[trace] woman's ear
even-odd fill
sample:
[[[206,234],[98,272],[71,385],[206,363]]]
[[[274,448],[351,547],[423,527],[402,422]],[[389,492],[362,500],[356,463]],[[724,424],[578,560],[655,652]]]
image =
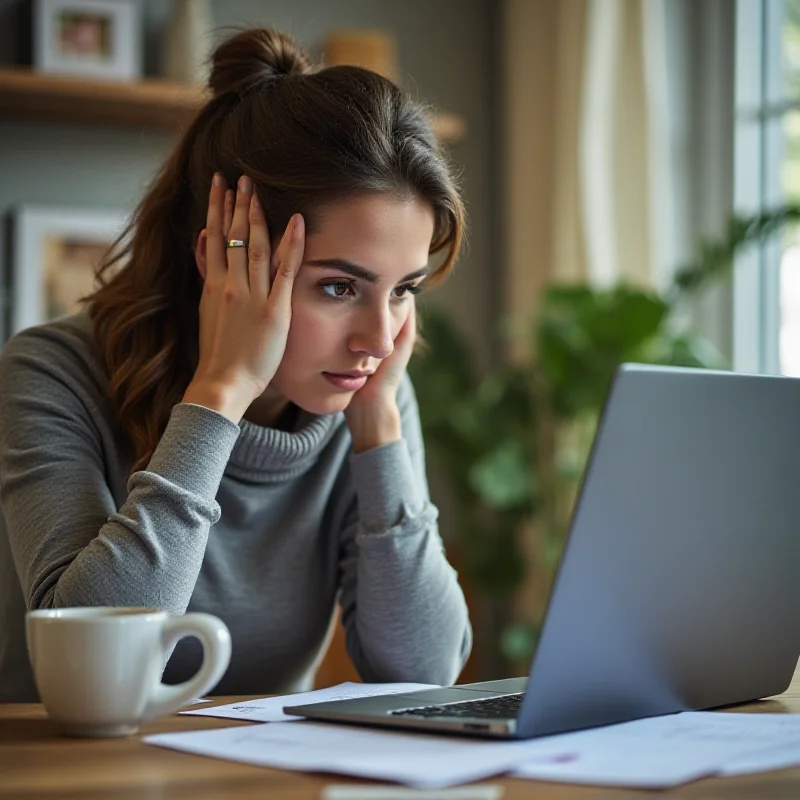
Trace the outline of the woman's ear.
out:
[[[207,271],[206,255],[207,235],[206,230],[204,228],[199,234],[195,251],[195,258],[198,270],[202,278],[205,282]]]

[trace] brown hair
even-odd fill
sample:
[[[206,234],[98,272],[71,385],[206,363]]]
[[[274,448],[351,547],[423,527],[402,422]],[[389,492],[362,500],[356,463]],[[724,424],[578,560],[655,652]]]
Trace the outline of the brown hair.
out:
[[[145,467],[166,427],[172,407],[179,402],[194,373],[197,364],[198,308],[202,285],[192,252],[206,219],[208,193],[214,171],[221,172],[232,187],[243,173],[252,178],[272,235],[282,232],[295,211],[304,215],[308,232],[313,232],[322,206],[354,194],[378,192],[418,198],[430,204],[436,220],[430,253],[441,255],[440,265],[426,282],[437,284],[454,266],[464,229],[464,208],[440,147],[431,129],[425,108],[407,98],[391,81],[362,68],[341,66],[315,70],[304,52],[288,37],[270,28],[240,31],[216,48],[209,85],[213,95],[196,117],[140,202],[126,231],[99,270],[100,287],[89,299],[88,312],[92,321],[94,338],[108,374],[111,404],[134,449],[132,471]]]

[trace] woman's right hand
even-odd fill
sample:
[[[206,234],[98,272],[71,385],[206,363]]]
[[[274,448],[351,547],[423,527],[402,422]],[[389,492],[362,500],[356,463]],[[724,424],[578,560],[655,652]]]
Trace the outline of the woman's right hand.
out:
[[[267,222],[253,190],[252,180],[245,175],[240,178],[237,191],[228,190],[223,176],[215,173],[210,193],[206,231],[206,272],[200,304],[199,359],[195,374],[183,397],[183,401],[211,407],[238,423],[251,403],[264,392],[277,370],[283,356],[291,320],[291,302],[293,282],[302,262],[305,239],[304,220],[300,214],[293,214],[272,259]],[[248,247],[227,247],[227,239],[248,241]],[[270,282],[270,264],[277,266],[274,279]]]

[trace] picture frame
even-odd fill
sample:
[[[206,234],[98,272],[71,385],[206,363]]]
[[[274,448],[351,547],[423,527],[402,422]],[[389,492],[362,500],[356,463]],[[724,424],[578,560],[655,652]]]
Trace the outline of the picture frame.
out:
[[[34,69],[40,72],[91,77],[104,80],[133,81],[142,76],[142,45],[140,11],[137,0],[34,0],[33,20],[34,42]]]
[[[25,328],[47,322],[79,310],[79,299],[92,291],[96,284],[95,269],[108,248],[127,223],[127,214],[119,210],[84,209],[21,205],[11,212],[8,282],[8,335],[12,336]]]

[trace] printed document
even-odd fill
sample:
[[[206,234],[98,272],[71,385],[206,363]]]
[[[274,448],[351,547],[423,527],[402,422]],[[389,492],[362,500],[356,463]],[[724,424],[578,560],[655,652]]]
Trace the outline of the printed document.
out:
[[[513,776],[567,782],[650,788],[664,788],[707,776],[740,774],[800,764],[800,715],[747,713],[687,712],[651,718],[548,738],[552,742],[558,741],[564,752],[560,761],[521,763]]]
[[[509,773],[515,777],[574,783],[662,789],[707,776],[742,774],[800,764],[800,715],[746,713],[686,712],[560,735],[520,741],[496,741],[305,721],[277,722],[224,729],[154,735],[143,739],[148,744],[252,764],[305,771],[320,771],[401,783],[420,789],[436,789]],[[281,705],[288,700],[276,697]]]
[[[385,683],[367,684],[352,682],[346,682],[333,687],[308,692],[254,700],[180,712],[181,714],[217,717],[235,719],[244,719],[256,722],[298,721],[304,718],[283,713],[283,707],[287,705],[295,705],[409,692],[425,689],[440,688],[436,685],[413,683]]]
[[[492,742],[426,734],[406,734],[366,728],[301,721],[297,722],[279,722],[232,728],[173,734],[160,734],[144,737],[146,743],[193,753],[258,765],[303,771],[320,771],[401,783],[417,788],[439,788],[477,780],[507,771],[528,758],[530,742]]]

